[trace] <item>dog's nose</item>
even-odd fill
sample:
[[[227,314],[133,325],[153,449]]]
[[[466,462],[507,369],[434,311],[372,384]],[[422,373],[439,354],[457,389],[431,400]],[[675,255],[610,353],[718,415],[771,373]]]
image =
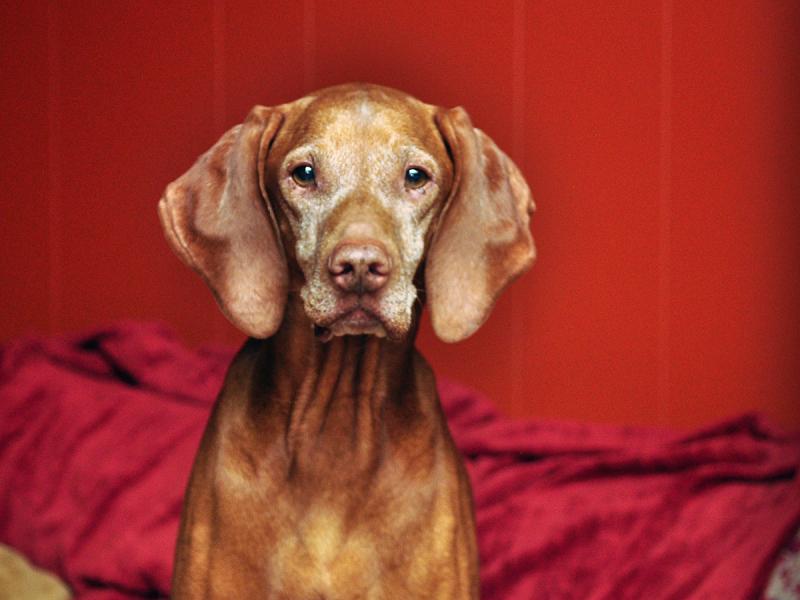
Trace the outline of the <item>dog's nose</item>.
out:
[[[362,242],[343,242],[336,246],[329,259],[328,268],[334,282],[341,290],[362,294],[368,292],[375,292],[385,285],[391,272],[391,262],[385,250],[380,244],[370,241]]]

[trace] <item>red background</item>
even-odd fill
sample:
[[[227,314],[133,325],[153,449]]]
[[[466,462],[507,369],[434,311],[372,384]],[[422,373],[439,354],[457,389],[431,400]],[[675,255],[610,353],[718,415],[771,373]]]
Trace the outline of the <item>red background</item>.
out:
[[[242,336],[224,321],[201,281],[177,261],[163,240],[155,209],[161,190],[254,105],[282,103],[329,84],[361,79],[397,87],[435,104],[465,106],[474,121],[514,158],[526,175],[539,207],[532,225],[540,256],[534,268],[505,294],[487,325],[469,341],[451,347],[436,341],[426,324],[419,343],[438,371],[485,391],[509,415],[690,426],[749,409],[763,410],[785,426],[800,427],[800,43],[800,2],[546,2],[376,3],[306,1],[302,2],[143,2],[7,3],[0,10],[2,236],[0,240],[0,336],[5,339],[31,331],[64,332],[125,317],[166,320],[190,343],[239,341]]]

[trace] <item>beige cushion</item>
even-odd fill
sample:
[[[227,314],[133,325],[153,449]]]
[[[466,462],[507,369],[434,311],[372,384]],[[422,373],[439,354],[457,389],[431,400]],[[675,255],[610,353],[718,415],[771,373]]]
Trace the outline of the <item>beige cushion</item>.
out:
[[[32,565],[25,557],[9,547],[0,544],[0,600],[67,600],[73,597],[65,584],[55,576]]]

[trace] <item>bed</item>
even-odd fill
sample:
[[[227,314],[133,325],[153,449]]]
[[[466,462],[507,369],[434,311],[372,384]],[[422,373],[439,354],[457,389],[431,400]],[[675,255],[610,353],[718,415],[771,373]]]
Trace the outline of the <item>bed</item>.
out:
[[[482,597],[488,600],[568,599],[800,599],[800,437],[779,431],[758,414],[747,414],[691,432],[556,422],[510,420],[500,415],[486,398],[453,382],[441,380],[440,394],[456,442],[465,458],[475,493],[480,548]],[[29,337],[8,342],[0,350],[0,542],[16,549],[34,564],[58,575],[81,600],[168,597],[172,557],[184,486],[205,421],[234,348],[187,348],[168,327],[153,323],[127,322],[61,337]]]

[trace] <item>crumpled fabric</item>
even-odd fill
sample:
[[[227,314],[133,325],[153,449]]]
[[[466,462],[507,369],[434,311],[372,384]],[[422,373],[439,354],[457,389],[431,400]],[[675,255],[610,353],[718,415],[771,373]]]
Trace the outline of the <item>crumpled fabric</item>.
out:
[[[758,415],[745,415],[689,433],[652,429],[507,419],[479,394],[442,378],[438,388],[454,438],[465,459],[475,494],[480,552],[482,598],[490,600],[575,599],[761,599],[776,560],[800,525],[800,437],[779,432]],[[167,597],[183,492],[205,422],[234,349],[226,348],[189,349],[166,326],[148,323],[120,323],[75,335],[18,339],[0,348],[0,539],[67,581],[81,600]]]

